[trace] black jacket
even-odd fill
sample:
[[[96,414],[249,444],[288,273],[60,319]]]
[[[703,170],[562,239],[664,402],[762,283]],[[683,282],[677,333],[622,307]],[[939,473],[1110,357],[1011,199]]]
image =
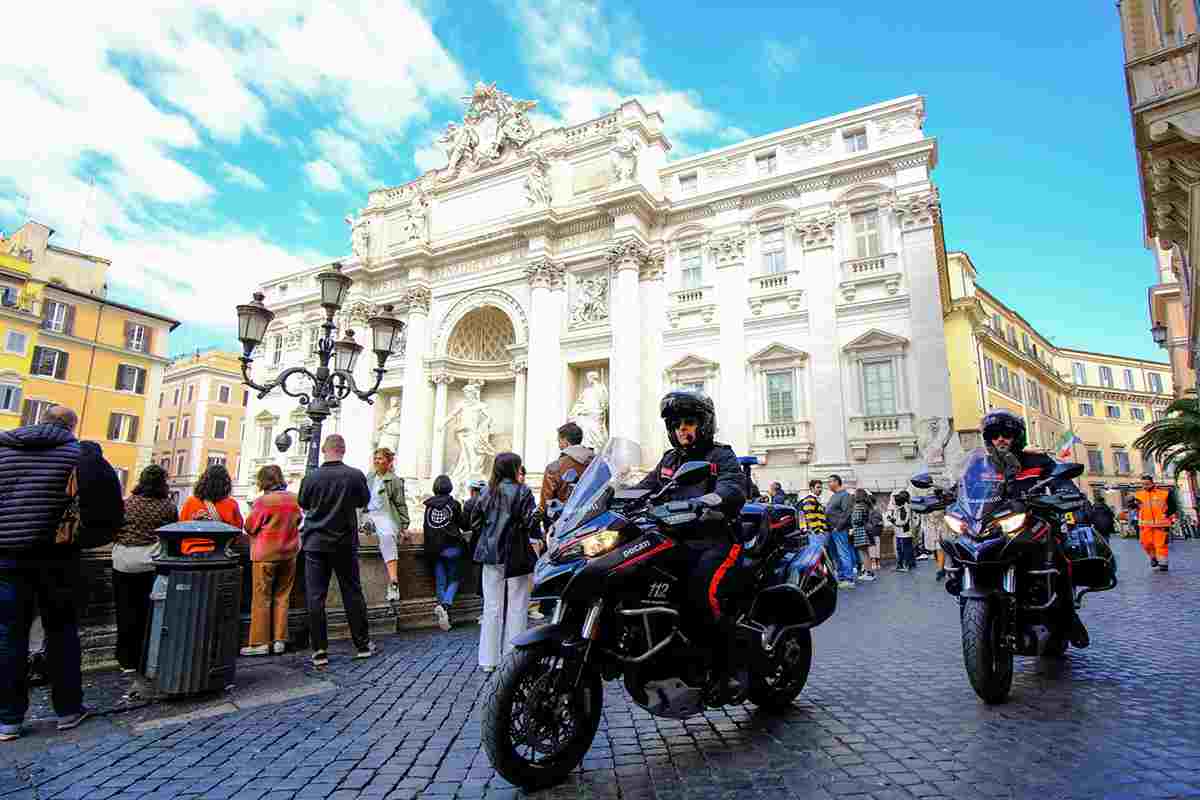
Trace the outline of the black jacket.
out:
[[[452,495],[435,495],[424,502],[425,507],[423,528],[424,540],[423,546],[424,557],[428,559],[437,559],[445,547],[465,544],[463,537],[464,517],[463,508]]]
[[[481,564],[503,566],[505,579],[531,574],[536,558],[531,544],[540,538],[536,514],[536,502],[529,488],[506,479],[476,503],[472,510],[471,529],[479,536],[473,555],[474,561]]]
[[[1112,508],[1106,503],[1096,503],[1091,506],[1090,512],[1091,522],[1095,529],[1106,536],[1112,536],[1115,532],[1115,516]]]
[[[358,548],[358,509],[365,508],[370,500],[369,488],[363,472],[340,461],[329,461],[302,479],[299,493],[299,505],[306,514],[301,528],[302,546],[304,551],[332,551],[341,547]]]
[[[716,472],[698,485],[678,488],[667,499],[674,500],[693,499],[712,492],[722,498],[721,510],[726,518],[725,523],[710,524],[703,526],[697,531],[699,543],[715,540],[727,540],[729,536],[729,526],[737,522],[739,513],[746,501],[745,490],[745,479],[732,447],[714,442],[709,448],[673,449],[666,452],[656,467],[639,483],[637,488],[659,490],[669,481],[679,467],[690,461],[706,461],[716,466]]]

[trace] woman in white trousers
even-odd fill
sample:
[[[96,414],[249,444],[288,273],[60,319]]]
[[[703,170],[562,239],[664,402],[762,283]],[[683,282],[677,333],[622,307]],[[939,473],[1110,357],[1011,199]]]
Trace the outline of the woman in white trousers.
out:
[[[494,672],[503,654],[512,650],[512,640],[526,630],[530,591],[530,576],[536,559],[533,544],[539,542],[536,518],[536,503],[530,490],[518,482],[517,475],[521,465],[520,457],[513,453],[501,453],[496,456],[487,494],[475,504],[470,522],[472,530],[478,532],[478,542],[473,556],[476,563],[481,564],[484,603],[479,650],[479,664],[486,673]]]

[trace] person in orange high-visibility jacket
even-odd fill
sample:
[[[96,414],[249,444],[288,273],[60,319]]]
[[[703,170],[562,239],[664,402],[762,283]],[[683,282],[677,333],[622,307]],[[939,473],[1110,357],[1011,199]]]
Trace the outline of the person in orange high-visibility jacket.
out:
[[[1152,475],[1142,475],[1142,489],[1137,492],[1135,496],[1139,504],[1138,513],[1138,522],[1140,530],[1140,541],[1150,560],[1152,570],[1168,572],[1169,539],[1170,528],[1176,518],[1177,511],[1174,493],[1165,487],[1155,487]]]

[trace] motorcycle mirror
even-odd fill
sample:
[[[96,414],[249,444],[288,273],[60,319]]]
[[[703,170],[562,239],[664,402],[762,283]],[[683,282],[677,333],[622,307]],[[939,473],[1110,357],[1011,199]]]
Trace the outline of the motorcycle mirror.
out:
[[[562,475],[563,481],[567,483],[575,483],[578,479],[579,476],[577,471],[574,469],[570,469]]]
[[[693,486],[703,482],[712,475],[712,467],[708,461],[691,461],[684,464],[676,471],[672,482],[677,486]]]
[[[1062,479],[1073,479],[1084,473],[1084,465],[1077,463],[1060,463],[1055,465],[1051,473],[1051,477]]]
[[[930,489],[933,485],[933,480],[928,472],[915,474],[911,477],[910,482],[914,487],[922,489]]]

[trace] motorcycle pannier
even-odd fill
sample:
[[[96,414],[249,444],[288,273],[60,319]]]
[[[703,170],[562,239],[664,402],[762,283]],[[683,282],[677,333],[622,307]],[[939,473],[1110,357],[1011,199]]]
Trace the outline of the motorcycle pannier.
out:
[[[1070,563],[1072,580],[1075,586],[1088,588],[1094,590],[1106,590],[1115,587],[1117,564],[1115,556],[1106,538],[1091,527],[1081,526],[1074,528],[1070,531],[1064,544],[1065,554]]]

